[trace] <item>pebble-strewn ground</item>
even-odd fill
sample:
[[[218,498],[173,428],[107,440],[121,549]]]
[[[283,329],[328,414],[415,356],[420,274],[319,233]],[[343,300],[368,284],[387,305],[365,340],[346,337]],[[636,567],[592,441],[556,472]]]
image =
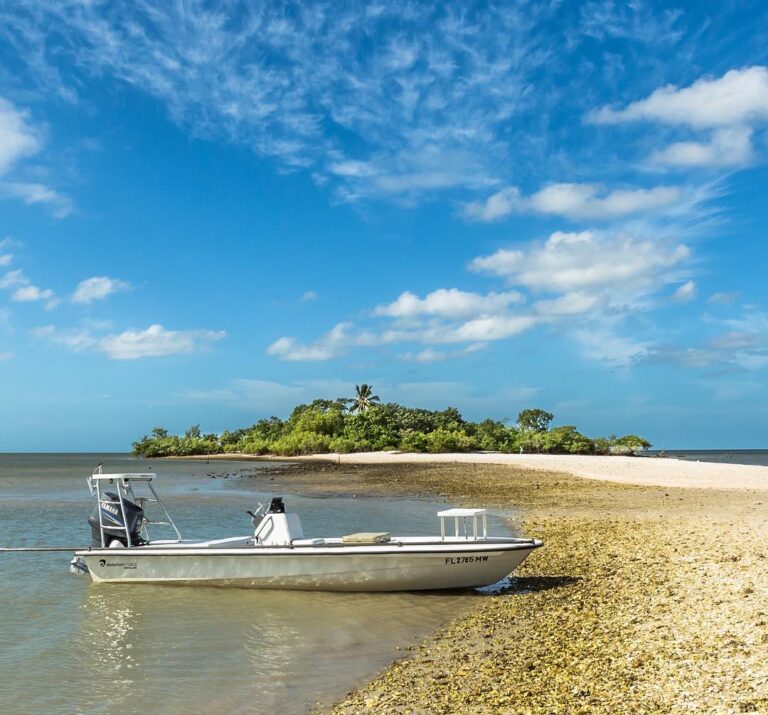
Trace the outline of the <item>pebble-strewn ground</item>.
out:
[[[458,504],[523,508],[523,532],[547,542],[519,568],[510,591],[477,600],[477,607],[396,662],[376,680],[354,692],[332,710],[336,713],[723,713],[768,712],[768,492],[690,490],[627,486],[504,467],[455,465],[426,466],[324,467],[322,473],[296,473],[295,480],[330,490],[442,494]]]

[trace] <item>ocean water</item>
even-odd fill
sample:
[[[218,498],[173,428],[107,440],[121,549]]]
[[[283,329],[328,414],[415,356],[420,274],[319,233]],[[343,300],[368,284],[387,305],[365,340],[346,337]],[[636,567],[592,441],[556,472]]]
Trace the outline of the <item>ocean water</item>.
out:
[[[688,461],[694,461],[768,466],[768,450],[761,449],[715,450],[679,450],[669,449],[664,451],[658,450],[649,451],[645,454],[653,456],[663,455],[670,458],[682,459]]]
[[[401,647],[411,645],[466,609],[481,595],[471,593],[342,594],[142,585],[93,585],[88,577],[68,573],[69,553],[0,554],[0,711],[12,713],[222,713],[304,713],[318,703],[328,704],[385,666]],[[206,463],[198,461],[141,462],[124,455],[0,455],[0,546],[86,545],[90,539],[86,519],[92,505],[84,479],[101,459],[107,472],[156,470],[158,489],[185,538],[230,536],[249,533],[250,522],[244,511],[282,492],[290,509],[300,514],[306,535],[378,530],[404,534],[437,533],[436,510],[446,505],[410,499],[308,497],[279,491],[279,475],[274,482],[257,476],[264,466],[253,462]],[[492,533],[505,533],[499,514],[490,520]],[[254,477],[236,476],[243,470]]]

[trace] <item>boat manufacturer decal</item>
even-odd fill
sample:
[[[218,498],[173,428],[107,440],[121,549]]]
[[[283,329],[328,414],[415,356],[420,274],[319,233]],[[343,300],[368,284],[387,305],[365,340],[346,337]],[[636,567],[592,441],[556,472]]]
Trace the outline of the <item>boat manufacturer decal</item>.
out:
[[[105,559],[99,559],[99,566],[103,568],[115,567],[119,567],[128,570],[135,570],[137,566],[136,562],[110,562]]]
[[[471,556],[451,557],[445,557],[445,565],[452,565],[465,564],[479,562],[487,562],[489,557],[486,555],[481,555],[475,556],[469,555]]]

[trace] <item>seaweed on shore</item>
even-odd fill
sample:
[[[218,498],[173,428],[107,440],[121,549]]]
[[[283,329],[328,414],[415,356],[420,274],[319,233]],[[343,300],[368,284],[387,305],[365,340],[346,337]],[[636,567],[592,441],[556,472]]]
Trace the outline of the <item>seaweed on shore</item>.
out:
[[[455,501],[523,507],[525,533],[545,539],[546,546],[526,561],[503,591],[477,600],[477,607],[413,649],[372,682],[351,693],[332,709],[336,715],[363,712],[390,713],[723,713],[768,712],[768,606],[764,605],[768,586],[768,532],[761,502],[751,493],[645,488],[580,480],[565,475],[524,472],[504,467],[451,465],[410,467],[372,468],[347,474],[347,479],[380,490],[438,491]]]

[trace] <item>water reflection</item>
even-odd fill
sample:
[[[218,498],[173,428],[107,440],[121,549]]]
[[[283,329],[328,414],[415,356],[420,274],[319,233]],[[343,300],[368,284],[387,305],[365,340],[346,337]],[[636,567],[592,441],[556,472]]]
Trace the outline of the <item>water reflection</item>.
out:
[[[406,646],[439,624],[466,611],[473,596],[466,594],[346,594],[155,586],[100,586],[92,586],[82,607],[86,614],[75,637],[88,670],[93,676],[91,690],[78,699],[78,707],[89,712],[103,708],[105,713],[133,711],[137,697],[173,698],[173,705],[163,712],[201,711],[212,713],[263,711],[276,708],[282,713],[304,712],[316,705],[319,696],[327,703],[374,673],[392,658],[395,646]]]
[[[137,665],[137,657],[140,651],[137,647],[141,626],[141,613],[136,606],[135,600],[127,594],[123,595],[116,589],[106,590],[92,587],[83,606],[86,616],[82,623],[83,632],[81,642],[85,644],[91,660],[91,672],[100,680],[112,681],[129,688],[134,682],[134,676],[132,672]]]

